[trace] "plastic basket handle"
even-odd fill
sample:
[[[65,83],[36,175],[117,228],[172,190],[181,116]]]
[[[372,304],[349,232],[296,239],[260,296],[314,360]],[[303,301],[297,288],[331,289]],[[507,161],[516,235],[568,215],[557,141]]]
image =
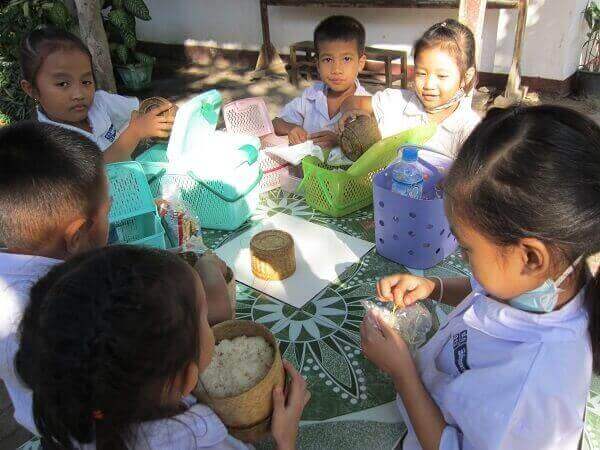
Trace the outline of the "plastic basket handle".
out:
[[[429,124],[410,129],[390,137],[384,139],[376,143],[371,147],[355,162],[348,168],[347,174],[353,177],[361,177],[378,170],[386,166],[395,159],[397,148],[403,144],[411,144],[420,145],[424,143],[434,135],[437,128],[437,124]]]
[[[148,184],[149,184],[153,183],[156,179],[160,179],[166,173],[166,169],[162,168],[160,171],[153,175],[147,178]]]
[[[259,156],[259,152],[257,148],[250,144],[246,144],[241,147],[237,150],[246,154],[246,160],[249,165],[250,165],[254,164],[257,160]]]
[[[190,171],[187,175],[191,178],[196,182],[201,184],[208,190],[223,200],[230,203],[236,202],[242,198],[255,188],[260,182],[263,176],[263,172],[259,169],[257,178],[246,191],[236,196],[231,197],[223,194],[217,191],[209,186],[204,182],[197,177],[194,173]]]

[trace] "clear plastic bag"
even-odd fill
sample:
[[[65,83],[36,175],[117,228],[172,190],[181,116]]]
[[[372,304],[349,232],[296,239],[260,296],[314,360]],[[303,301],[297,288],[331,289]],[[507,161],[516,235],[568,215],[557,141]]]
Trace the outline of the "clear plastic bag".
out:
[[[384,321],[390,325],[396,330],[406,343],[413,354],[422,345],[427,341],[427,333],[432,329],[433,323],[430,311],[420,303],[416,303],[405,308],[399,308],[394,312],[389,308],[377,305],[374,301],[362,300],[361,303],[367,312],[372,311],[376,314],[378,319]],[[375,327],[379,328],[378,323],[372,323]],[[370,320],[367,316],[365,320]]]
[[[353,164],[354,162],[346,157],[339,146],[332,148],[329,154],[326,164],[332,167],[347,167]]]
[[[171,192],[167,192],[162,199],[156,200],[157,210],[162,221],[168,239],[170,243],[170,247],[181,247],[193,239],[197,245],[204,245],[202,241],[202,232],[199,218],[193,213],[186,203],[181,198],[179,191],[175,190]]]

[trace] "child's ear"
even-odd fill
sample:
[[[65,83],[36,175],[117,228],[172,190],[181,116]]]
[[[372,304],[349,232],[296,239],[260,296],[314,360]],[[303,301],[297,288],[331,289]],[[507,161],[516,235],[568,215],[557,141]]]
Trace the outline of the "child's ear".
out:
[[[367,58],[365,54],[364,53],[360,56],[359,61],[359,71],[363,71],[364,68],[366,64]]]
[[[92,225],[90,221],[83,217],[77,217],[69,223],[65,229],[63,234],[65,253],[69,256],[75,255],[90,249],[89,236],[89,231]]]
[[[547,278],[550,267],[550,254],[545,244],[539,240],[534,238],[525,238],[520,241],[519,248],[522,255],[524,269],[523,270],[525,275],[533,276],[543,278]]]
[[[24,79],[20,80],[20,85],[23,91],[30,97],[35,100],[36,100],[35,90],[32,84],[28,81]]]
[[[471,66],[465,73],[465,74],[462,85],[463,89],[466,86],[470,85],[474,78],[476,74],[475,68]]]

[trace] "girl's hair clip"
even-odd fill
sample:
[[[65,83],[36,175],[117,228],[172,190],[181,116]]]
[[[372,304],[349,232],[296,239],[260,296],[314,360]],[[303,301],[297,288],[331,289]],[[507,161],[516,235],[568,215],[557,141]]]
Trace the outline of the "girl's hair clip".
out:
[[[92,411],[92,418],[95,420],[103,420],[104,418],[104,413],[100,410],[96,410]]]

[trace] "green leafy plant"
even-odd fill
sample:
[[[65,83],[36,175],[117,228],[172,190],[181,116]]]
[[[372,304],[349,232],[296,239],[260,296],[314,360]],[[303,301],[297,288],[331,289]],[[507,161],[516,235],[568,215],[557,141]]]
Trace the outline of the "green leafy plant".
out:
[[[65,29],[71,28],[74,24],[73,18],[62,0],[12,0],[0,8],[0,126],[30,117],[34,106],[30,98],[20,88],[19,46],[21,41],[27,33],[41,25],[48,24]]]
[[[110,0],[110,8],[104,16],[105,28],[107,32],[111,54],[114,62],[118,65],[150,65],[155,63],[155,57],[136,51],[137,42],[136,25],[136,18],[146,21],[151,20],[149,9],[143,0]]]
[[[583,70],[595,72],[600,72],[600,8],[595,1],[590,1],[584,11],[584,17],[588,26],[589,30],[586,36],[586,40],[583,46],[582,62],[581,69]]]

